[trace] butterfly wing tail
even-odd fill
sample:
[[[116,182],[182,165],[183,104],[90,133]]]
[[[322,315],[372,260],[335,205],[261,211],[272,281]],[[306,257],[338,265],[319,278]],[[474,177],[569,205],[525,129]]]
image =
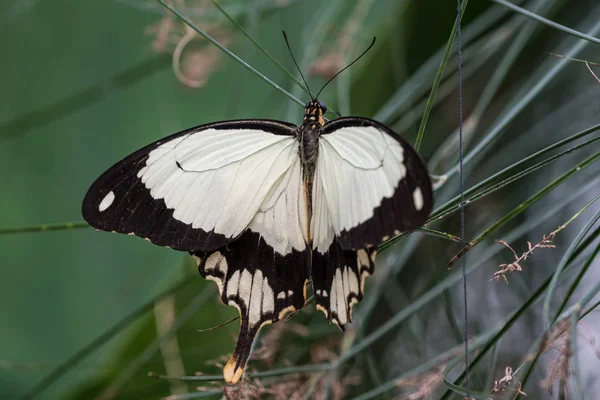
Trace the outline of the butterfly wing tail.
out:
[[[249,357],[254,340],[259,330],[265,325],[279,321],[289,313],[301,309],[304,305],[306,294],[305,286],[310,274],[310,258],[309,250],[298,251],[294,250],[286,255],[282,255],[274,251],[259,234],[247,229],[233,244],[214,252],[192,252],[191,254],[196,258],[201,275],[217,284],[223,302],[238,309],[241,321],[239,337],[234,351],[223,372],[227,384],[236,384],[242,375]]]

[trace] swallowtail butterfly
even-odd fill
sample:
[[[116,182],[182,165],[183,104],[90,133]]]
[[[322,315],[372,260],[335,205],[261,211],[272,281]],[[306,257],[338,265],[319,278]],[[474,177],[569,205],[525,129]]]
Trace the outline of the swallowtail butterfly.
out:
[[[426,167],[412,147],[383,124],[367,118],[347,117],[324,122],[325,105],[316,99],[305,105],[304,121],[299,127],[283,121],[252,119],[219,122],[203,125],[177,133],[144,147],[117,163],[93,183],[83,200],[82,213],[89,225],[101,230],[137,235],[157,245],[188,252],[196,259],[200,275],[217,283],[222,302],[238,309],[241,319],[240,333],[234,352],[224,368],[224,378],[230,385],[241,379],[255,336],[263,325],[276,322],[305,305],[307,281],[311,279],[317,309],[342,329],[352,318],[352,306],[363,298],[365,278],[373,273],[377,244],[393,235],[416,229],[424,223],[432,207],[432,187]]]

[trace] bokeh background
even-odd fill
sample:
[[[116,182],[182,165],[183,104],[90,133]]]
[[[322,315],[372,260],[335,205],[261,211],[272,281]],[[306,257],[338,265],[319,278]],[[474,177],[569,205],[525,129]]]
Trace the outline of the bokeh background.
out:
[[[205,41],[155,1],[135,0],[76,1],[6,0],[0,6],[0,94],[0,398],[95,399],[221,398],[222,381],[180,381],[148,377],[149,372],[176,377],[220,373],[220,365],[233,349],[238,321],[212,331],[196,332],[227,322],[238,313],[219,302],[215,285],[200,278],[191,257],[130,237],[93,231],[82,222],[79,206],[88,187],[104,170],[129,153],[168,134],[208,122],[238,118],[274,118],[300,123],[303,107]],[[598,39],[582,39],[563,28],[536,21],[495,1],[469,1],[462,29],[466,166],[464,177],[467,190],[466,239],[477,243],[467,256],[468,323],[472,354],[471,386],[479,398],[515,398],[518,381],[529,398],[561,398],[598,393],[598,280],[598,204],[593,201],[600,191],[596,124],[600,122],[600,67],[558,57],[549,53],[600,62]],[[460,262],[449,270],[445,266],[461,247],[450,235],[460,235],[457,133],[458,120],[456,56],[453,45],[446,62],[444,52],[457,16],[455,2],[431,0],[285,0],[223,1],[219,4],[271,55],[297,76],[280,31],[286,30],[292,48],[313,92],[377,37],[376,45],[366,56],[327,87],[320,98],[343,115],[371,116],[387,124],[414,144],[421,126],[422,142],[419,151],[436,177],[436,209],[427,227],[441,233],[420,231],[397,239],[379,257],[376,274],[368,282],[365,300],[354,309],[355,323],[344,335],[329,324],[312,304],[286,322],[265,328],[248,368],[254,373],[239,387],[225,389],[227,398],[460,398],[464,319]],[[170,4],[260,72],[305,102],[309,98],[209,0],[173,0]],[[599,39],[600,4],[594,0],[512,0],[537,15]],[[572,222],[552,236],[554,248],[538,248],[518,265],[523,269],[492,280],[501,263],[507,265],[568,221]],[[421,122],[432,87],[438,88],[426,126]],[[439,87],[434,82],[440,63],[445,67]],[[260,374],[284,369],[291,374],[268,377]],[[496,239],[512,245],[515,255]]]

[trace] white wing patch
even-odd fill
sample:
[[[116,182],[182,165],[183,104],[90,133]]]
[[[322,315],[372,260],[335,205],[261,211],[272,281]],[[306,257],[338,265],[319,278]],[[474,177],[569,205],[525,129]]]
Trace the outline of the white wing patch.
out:
[[[266,278],[260,269],[255,271],[253,275],[249,270],[245,269],[242,272],[236,271],[227,282],[226,296],[229,305],[233,305],[240,309],[240,306],[244,306],[248,313],[248,321],[251,327],[255,325],[261,321],[263,315],[274,312],[275,308],[275,300],[274,293]]]
[[[297,214],[297,209],[289,209],[295,189],[299,191],[300,180],[297,176],[296,166],[299,162],[297,144],[292,136],[271,134],[265,131],[250,129],[215,129],[211,128],[168,141],[150,152],[145,167],[140,170],[138,175],[154,199],[163,199],[167,207],[173,210],[173,218],[208,232],[212,230],[227,237],[236,237],[246,229],[259,210],[264,214],[271,212],[271,222],[277,225],[289,224],[288,220],[284,221],[274,213]],[[279,249],[300,245],[296,236],[279,245]],[[282,186],[281,182],[286,180],[294,182]],[[285,192],[284,200],[276,195]],[[272,205],[266,210],[265,204]],[[270,230],[272,237],[276,233]]]
[[[333,239],[333,234],[338,235],[341,231],[353,228],[373,217],[375,208],[379,206],[384,198],[392,197],[399,183],[407,173],[404,163],[404,151],[400,143],[381,130],[373,126],[364,127],[345,127],[320,137],[319,146],[319,155],[313,191],[313,203],[314,215],[312,226],[314,248],[323,253],[327,250]],[[331,291],[332,301],[335,295]]]
[[[347,323],[351,317],[352,304],[358,303],[358,296],[360,296],[358,279],[354,271],[352,271],[350,267],[346,266],[340,269],[337,269],[333,279],[330,292],[331,292],[330,308],[331,312],[335,312],[338,318],[340,326]],[[323,297],[327,296],[324,292]]]
[[[112,204],[114,202],[115,196],[114,192],[110,191],[103,199],[99,205],[99,211],[102,212],[109,208]]]
[[[302,171],[300,158],[296,157],[295,161],[278,183],[274,185],[252,221],[248,227],[253,231],[259,233],[263,238],[278,254],[285,255],[291,253],[292,249],[303,250],[306,246],[307,239],[305,230],[307,217],[305,201],[302,189]]]
[[[206,261],[204,269],[206,274],[206,279],[213,280],[217,285],[220,293],[222,293],[224,285],[223,279],[227,276],[228,266],[226,258],[224,257],[222,253],[217,251],[210,255]]]

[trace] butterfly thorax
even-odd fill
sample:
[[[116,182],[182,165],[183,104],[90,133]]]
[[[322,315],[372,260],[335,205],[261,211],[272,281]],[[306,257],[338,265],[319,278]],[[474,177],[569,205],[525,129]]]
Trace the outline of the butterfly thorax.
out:
[[[306,172],[314,172],[314,168],[318,155],[318,146],[320,130],[324,123],[323,115],[324,109],[323,110],[324,105],[316,99],[308,103],[305,107],[305,112],[302,125],[298,126],[298,137],[300,158]]]

